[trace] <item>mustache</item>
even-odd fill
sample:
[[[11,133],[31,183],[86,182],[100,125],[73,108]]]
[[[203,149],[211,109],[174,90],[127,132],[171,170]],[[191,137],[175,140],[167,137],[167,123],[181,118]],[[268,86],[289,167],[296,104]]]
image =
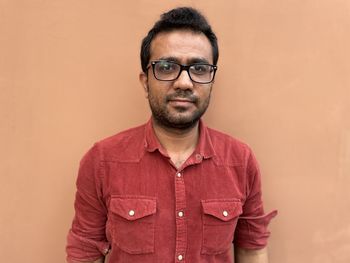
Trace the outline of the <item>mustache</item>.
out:
[[[166,96],[166,101],[174,100],[179,99],[183,99],[188,100],[195,103],[196,102],[198,101],[197,95],[196,97],[192,92],[193,91],[187,90],[178,90],[174,93],[170,94]]]

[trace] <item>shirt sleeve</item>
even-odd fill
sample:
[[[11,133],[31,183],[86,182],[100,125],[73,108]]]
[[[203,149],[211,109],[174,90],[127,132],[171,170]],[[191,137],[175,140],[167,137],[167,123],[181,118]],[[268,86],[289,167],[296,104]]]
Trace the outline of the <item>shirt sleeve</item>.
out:
[[[81,159],[76,186],[77,188],[74,205],[75,209],[75,214],[72,225],[67,237],[66,254],[67,252],[67,262],[93,261],[101,258],[108,253],[109,245],[105,233],[107,214],[107,210],[102,197],[102,191],[101,178],[103,174],[103,168],[98,148],[96,145],[87,152],[87,154]]]
[[[247,161],[246,172],[246,198],[243,204],[243,212],[238,219],[238,221],[235,233],[234,244],[241,248],[252,249],[260,249],[266,247],[270,233],[267,228],[270,221],[273,218],[277,215],[277,211],[275,210],[267,214],[264,213],[261,188],[261,177],[258,164],[252,152],[250,151]]]

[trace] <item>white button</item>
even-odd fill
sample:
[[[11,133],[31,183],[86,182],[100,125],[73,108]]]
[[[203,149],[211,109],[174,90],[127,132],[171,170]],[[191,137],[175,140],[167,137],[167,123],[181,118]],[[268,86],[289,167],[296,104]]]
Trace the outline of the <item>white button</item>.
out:
[[[178,255],[178,260],[181,261],[183,260],[183,256],[182,255]]]
[[[134,216],[135,215],[135,211],[134,210],[130,210],[129,212],[129,216]]]
[[[225,209],[223,212],[223,216],[226,217],[228,216],[228,213]]]
[[[178,211],[178,216],[181,217],[185,216],[184,215],[184,214],[181,210],[179,213]]]
[[[178,172],[176,176],[180,178],[182,176],[180,172]]]

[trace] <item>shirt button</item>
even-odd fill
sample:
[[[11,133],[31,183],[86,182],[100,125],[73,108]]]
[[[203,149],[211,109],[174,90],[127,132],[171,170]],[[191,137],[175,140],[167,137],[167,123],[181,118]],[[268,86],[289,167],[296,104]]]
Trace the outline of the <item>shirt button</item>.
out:
[[[134,210],[130,210],[129,212],[129,216],[134,216],[135,215],[135,211]]]
[[[196,154],[196,159],[197,161],[201,161],[202,159],[202,158],[201,154]]]
[[[228,216],[228,213],[225,209],[223,212],[223,216],[226,217]]]
[[[182,175],[179,171],[176,175],[179,179]]]
[[[181,210],[179,213],[178,211],[178,216],[181,217],[185,216],[184,215],[184,214]]]
[[[183,260],[183,256],[182,255],[178,255],[178,260],[181,261]]]

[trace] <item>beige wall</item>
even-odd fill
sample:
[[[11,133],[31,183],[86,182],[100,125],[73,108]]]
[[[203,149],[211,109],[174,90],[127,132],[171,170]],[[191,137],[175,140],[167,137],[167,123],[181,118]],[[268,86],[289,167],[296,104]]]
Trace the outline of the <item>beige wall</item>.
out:
[[[190,4],[203,10],[217,32],[221,49],[217,79],[210,109],[205,118],[208,124],[243,139],[253,147],[261,164],[267,210],[278,207],[280,214],[271,224],[270,255],[271,263],[350,263],[350,52],[350,0],[311,0],[157,1],[29,0],[0,0],[0,136],[1,140],[0,173],[0,259],[13,263],[32,262],[59,263],[64,261],[65,238],[72,219],[76,171],[82,154],[97,140],[147,120],[149,116],[148,106],[138,81],[140,41],[160,13],[173,6]]]

